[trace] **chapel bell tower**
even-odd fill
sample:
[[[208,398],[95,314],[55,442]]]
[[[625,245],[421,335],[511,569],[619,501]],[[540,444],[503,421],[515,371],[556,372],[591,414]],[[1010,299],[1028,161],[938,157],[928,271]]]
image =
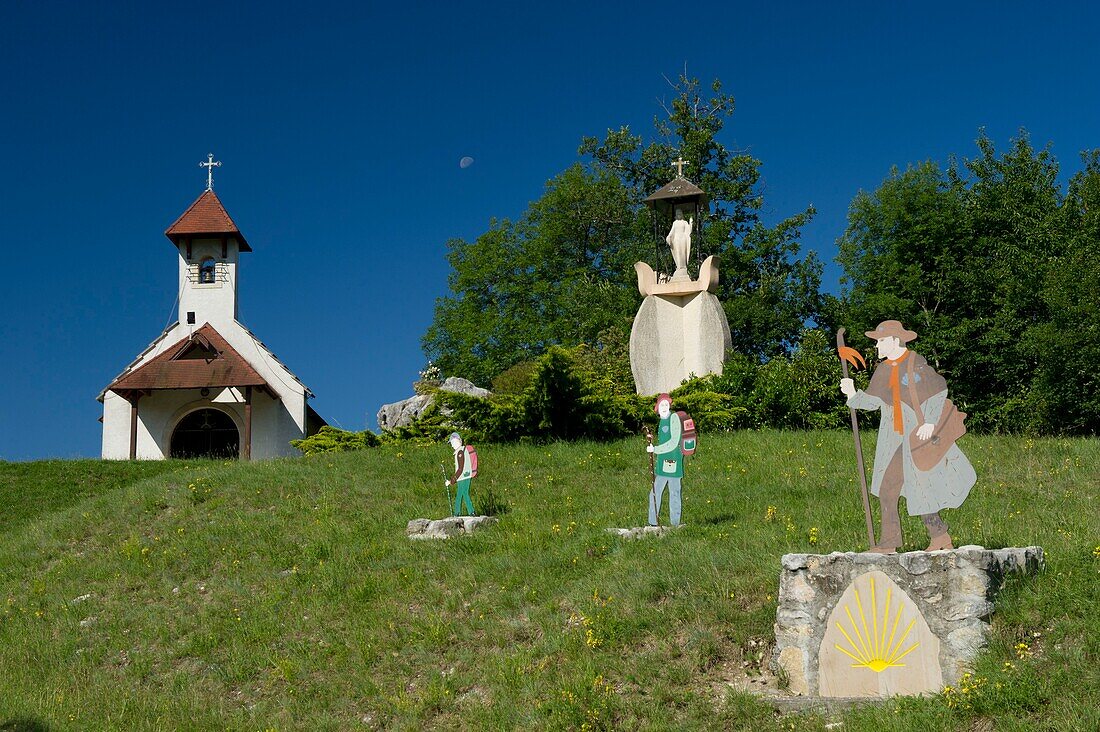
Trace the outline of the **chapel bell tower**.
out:
[[[221,165],[209,154],[208,161],[199,165],[208,169],[208,187],[200,196],[164,233],[175,244],[179,252],[179,324],[196,329],[206,323],[219,327],[238,318],[238,266],[240,253],[253,251],[214,192],[212,182],[212,169]]]

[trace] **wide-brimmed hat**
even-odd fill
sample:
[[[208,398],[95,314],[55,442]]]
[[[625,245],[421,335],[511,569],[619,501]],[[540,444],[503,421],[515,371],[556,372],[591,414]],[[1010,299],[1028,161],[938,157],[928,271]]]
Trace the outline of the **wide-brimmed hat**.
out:
[[[874,331],[865,332],[866,336],[873,340],[889,337],[895,337],[899,339],[900,343],[904,344],[917,338],[917,333],[913,331],[905,329],[901,322],[896,320],[887,320],[880,323]]]

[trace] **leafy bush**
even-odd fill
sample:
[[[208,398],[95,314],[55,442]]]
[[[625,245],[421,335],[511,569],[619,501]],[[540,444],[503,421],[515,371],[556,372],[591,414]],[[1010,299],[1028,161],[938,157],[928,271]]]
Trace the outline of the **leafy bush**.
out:
[[[522,432],[524,417],[520,398],[513,395],[494,395],[488,398],[480,398],[453,392],[440,392],[437,397],[441,418],[445,420],[444,429],[438,434],[441,441],[451,430],[459,430],[467,440],[484,442],[514,442]]]
[[[552,347],[539,361],[533,382],[522,396],[526,435],[539,439],[587,439],[600,440],[621,436],[629,432],[621,410],[609,394],[597,391],[591,383],[591,377],[584,369],[578,368],[572,351],[559,347]]]
[[[606,440],[627,434],[637,429],[645,415],[644,401],[609,381],[596,378],[587,366],[589,362],[578,359],[577,350],[552,346],[545,354],[535,361],[512,368],[493,383],[498,392],[485,399],[455,393],[438,392],[432,405],[411,425],[385,433],[384,440],[423,438],[443,440],[451,430],[457,430],[470,439],[485,442],[509,442],[525,439],[540,441],[585,439]],[[513,392],[525,383],[519,394]]]

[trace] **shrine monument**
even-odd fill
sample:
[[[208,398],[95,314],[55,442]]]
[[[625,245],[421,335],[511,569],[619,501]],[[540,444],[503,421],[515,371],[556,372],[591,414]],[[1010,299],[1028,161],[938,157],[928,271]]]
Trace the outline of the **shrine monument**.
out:
[[[707,194],[681,174],[685,161],[679,159],[672,165],[677,168],[677,177],[644,200],[653,212],[655,237],[658,241],[657,262],[666,261],[661,234],[671,253],[673,264],[672,275],[658,271],[645,262],[635,262],[639,292],[645,298],[634,320],[630,340],[630,359],[637,394],[669,393],[689,377],[721,373],[727,351],[732,345],[731,331],[722,305],[713,293],[719,282],[719,257],[707,256],[698,266],[698,276],[693,279],[689,270],[694,235],[697,262],[708,205]]]

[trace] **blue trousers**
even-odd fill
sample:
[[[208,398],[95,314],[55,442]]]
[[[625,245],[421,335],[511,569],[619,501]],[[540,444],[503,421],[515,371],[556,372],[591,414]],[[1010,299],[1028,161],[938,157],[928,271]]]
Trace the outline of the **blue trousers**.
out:
[[[669,486],[669,510],[670,524],[677,527],[680,523],[681,515],[681,478],[657,476],[654,481],[653,490],[650,496],[649,525],[657,525],[659,509],[662,502],[665,485]]]

